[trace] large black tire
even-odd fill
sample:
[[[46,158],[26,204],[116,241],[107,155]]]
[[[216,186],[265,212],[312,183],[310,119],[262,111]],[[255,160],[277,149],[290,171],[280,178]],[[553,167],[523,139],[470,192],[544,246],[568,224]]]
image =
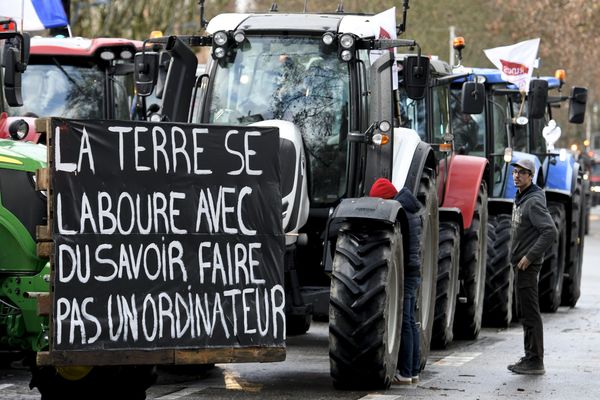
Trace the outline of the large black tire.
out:
[[[420,369],[424,370],[429,354],[431,345],[435,308],[438,262],[439,238],[439,219],[437,189],[435,183],[435,173],[431,170],[425,170],[422,175],[417,196],[423,207],[421,209],[422,227],[421,250],[422,248],[421,283],[417,295],[417,303],[416,320],[420,327]]]
[[[95,400],[118,399],[144,400],[146,396],[146,390],[155,383],[157,378],[156,367],[148,365],[142,366],[121,366],[84,368],[80,367],[57,368],[45,366],[41,367],[34,365],[31,368],[32,375],[30,387],[37,387],[41,395],[41,400],[76,400],[85,399]]]
[[[453,339],[453,327],[456,303],[459,287],[460,251],[460,229],[457,223],[451,222],[440,222],[439,237],[439,250],[437,284],[436,291],[435,312],[432,335],[431,347],[435,349],[444,349]]]
[[[510,263],[511,229],[511,215],[507,214],[500,214],[489,217],[488,230],[487,256],[485,296],[483,314],[483,326],[503,328],[510,326],[512,321],[514,285],[514,271]]]
[[[471,226],[465,231],[461,240],[461,269],[460,273],[461,283],[461,291],[459,298],[464,299],[457,304],[454,326],[454,335],[456,339],[472,340],[476,339],[481,329],[485,287],[487,248],[487,228],[488,222],[487,193],[486,182],[482,182],[480,188]]]
[[[404,263],[401,231],[399,225],[383,227],[379,225],[356,222],[342,227],[338,236],[332,270],[329,316],[329,338],[330,370],[334,386],[343,389],[384,389],[389,387],[396,370],[400,342],[403,304],[403,269]]]
[[[558,232],[558,236],[552,246],[545,255],[538,283],[539,303],[541,311],[546,312],[555,312],[558,308],[561,302],[561,298],[563,287],[563,279],[565,263],[566,235],[566,221],[564,205],[560,203],[548,202],[548,208]]]
[[[580,296],[581,273],[583,241],[582,228],[582,204],[581,181],[578,179],[572,198],[571,224],[567,228],[571,230],[568,235],[567,252],[567,256],[561,301],[562,306],[574,307]]]

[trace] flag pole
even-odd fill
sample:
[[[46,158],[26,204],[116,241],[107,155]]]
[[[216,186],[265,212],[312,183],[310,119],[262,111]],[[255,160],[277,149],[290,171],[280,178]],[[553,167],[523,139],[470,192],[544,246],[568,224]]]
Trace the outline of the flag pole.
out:
[[[25,0],[21,0],[21,32],[24,32],[24,8],[25,8],[24,4]]]

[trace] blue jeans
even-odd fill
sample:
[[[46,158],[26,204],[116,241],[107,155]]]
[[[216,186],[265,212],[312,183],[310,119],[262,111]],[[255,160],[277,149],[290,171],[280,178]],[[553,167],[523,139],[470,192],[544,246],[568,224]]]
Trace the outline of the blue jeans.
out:
[[[401,341],[399,358],[398,363],[398,370],[403,377],[410,377],[419,375],[420,369],[420,331],[416,323],[415,317],[416,309],[416,295],[421,279],[420,277],[405,277],[404,284],[404,293],[403,316],[401,334]]]

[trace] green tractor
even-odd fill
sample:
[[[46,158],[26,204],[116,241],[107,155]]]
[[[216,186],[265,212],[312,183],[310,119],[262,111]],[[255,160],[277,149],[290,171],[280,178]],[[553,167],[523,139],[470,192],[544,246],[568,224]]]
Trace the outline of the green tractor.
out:
[[[24,358],[48,346],[48,318],[38,315],[38,295],[48,292],[49,272],[48,260],[38,257],[36,253],[36,226],[44,223],[46,216],[46,199],[44,193],[36,190],[35,176],[37,169],[46,167],[46,147],[41,145],[4,139],[0,139],[0,240],[2,244],[0,248],[0,350],[3,355],[2,359],[8,361]],[[2,58],[4,68],[0,70],[2,86],[1,97],[2,110],[7,106],[18,106],[22,104],[21,93],[21,75],[27,65],[29,37],[13,31],[2,31],[0,37],[4,42]]]
[[[0,352],[10,355],[4,360],[13,360],[44,349],[48,344],[48,318],[40,316],[37,311],[38,297],[41,293],[47,293],[50,273],[48,260],[36,256],[36,226],[44,223],[46,216],[46,199],[42,193],[35,190],[35,174],[37,169],[45,167],[46,153],[45,146],[24,142],[0,139],[0,240],[2,244],[0,248]]]

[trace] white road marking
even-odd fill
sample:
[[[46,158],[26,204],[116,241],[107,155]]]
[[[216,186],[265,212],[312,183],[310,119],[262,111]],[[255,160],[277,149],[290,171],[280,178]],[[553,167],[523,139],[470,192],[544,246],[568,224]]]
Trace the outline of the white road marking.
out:
[[[480,352],[457,352],[443,358],[435,362],[433,365],[442,366],[460,366],[474,359],[483,353]]]
[[[0,390],[2,390],[15,385],[11,384],[1,384],[0,386]]]
[[[358,400],[397,400],[401,399],[401,396],[395,395],[387,395],[373,394],[369,394]]]
[[[203,389],[199,388],[190,387],[162,396],[157,398],[156,400],[175,400],[180,398],[197,392]]]

